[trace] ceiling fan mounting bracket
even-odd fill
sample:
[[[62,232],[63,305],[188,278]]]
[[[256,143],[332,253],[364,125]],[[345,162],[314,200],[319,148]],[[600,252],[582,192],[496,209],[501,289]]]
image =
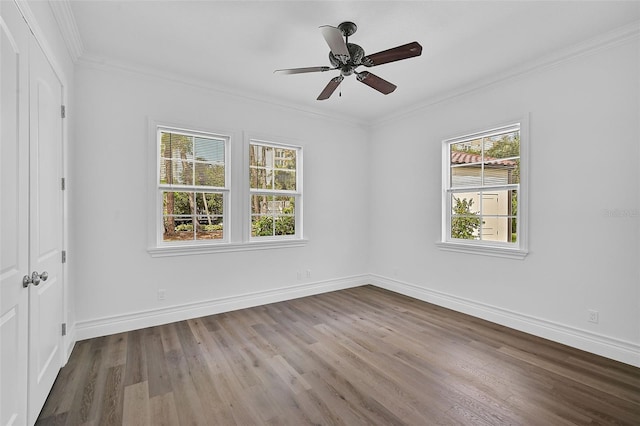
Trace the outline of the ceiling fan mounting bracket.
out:
[[[343,36],[348,37],[355,33],[357,30],[357,25],[354,23],[349,21],[345,21],[345,22],[340,23],[337,28],[342,32]]]

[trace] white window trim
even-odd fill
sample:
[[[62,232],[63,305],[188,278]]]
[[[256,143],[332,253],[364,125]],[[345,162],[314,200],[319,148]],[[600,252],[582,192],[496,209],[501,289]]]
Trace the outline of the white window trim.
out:
[[[247,188],[245,213],[248,222],[245,231],[246,238],[250,244],[260,244],[277,245],[280,243],[289,245],[306,241],[304,238],[303,217],[303,149],[300,145],[282,138],[253,134],[245,134],[245,147],[244,151],[246,154],[245,167],[247,180],[245,186]],[[250,160],[249,150],[251,144],[255,144],[272,147],[292,150],[296,150],[296,191],[280,191],[256,189],[251,189],[249,180]],[[296,196],[295,213],[295,235],[267,236],[253,237],[251,226],[251,195],[275,195],[278,194]]]
[[[250,240],[250,204],[248,167],[249,163],[249,140],[254,139],[268,141],[277,138],[249,137],[246,133],[244,138],[238,136],[240,132],[221,129],[212,129],[207,126],[195,124],[177,123],[167,120],[148,118],[147,173],[148,184],[147,197],[147,233],[148,237],[147,251],[151,257],[164,257],[272,249],[287,248],[305,246],[308,242],[302,231],[302,205],[300,207],[300,236],[294,239],[288,238]],[[225,240],[192,241],[176,244],[167,243],[159,244],[158,235],[162,228],[162,221],[157,217],[162,205],[158,189],[159,176],[157,131],[159,127],[195,133],[207,134],[229,139],[225,155],[225,180],[228,191],[228,197],[225,201]],[[244,139],[244,143],[236,143]]]
[[[446,139],[442,143],[442,198],[441,203],[442,207],[441,240],[435,243],[440,250],[515,259],[524,259],[528,253],[528,214],[529,208],[528,195],[529,127],[529,119],[528,115],[519,119],[510,121],[506,124],[495,126],[488,126],[483,130],[474,131],[464,135]],[[492,134],[500,133],[519,124],[520,130],[520,180],[518,196],[518,240],[516,244],[485,241],[452,239],[449,232],[451,215],[451,209],[449,192],[450,156],[448,148],[450,144]]]

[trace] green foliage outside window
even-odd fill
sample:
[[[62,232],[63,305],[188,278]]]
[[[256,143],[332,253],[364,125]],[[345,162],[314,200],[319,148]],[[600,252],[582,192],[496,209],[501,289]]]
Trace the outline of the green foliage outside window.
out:
[[[293,216],[294,210],[293,205],[283,208],[283,214],[290,215],[292,216],[271,216],[269,215],[261,216],[252,223],[252,235],[255,236],[291,235],[295,235],[295,217]]]
[[[473,204],[473,200],[464,198],[462,199],[454,197],[455,203],[453,210],[454,214],[451,219],[451,234],[452,238],[465,239],[476,239],[477,237],[480,226],[480,217],[478,217],[478,213],[470,211]]]

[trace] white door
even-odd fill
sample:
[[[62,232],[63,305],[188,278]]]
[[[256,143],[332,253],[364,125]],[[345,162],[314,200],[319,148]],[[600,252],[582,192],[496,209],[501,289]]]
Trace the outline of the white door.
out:
[[[23,275],[29,273],[28,254],[29,189],[28,90],[28,60],[29,30],[13,2],[0,1],[0,145],[0,239],[1,243],[0,266],[0,425],[27,425],[27,378],[28,296],[29,292],[22,284]]]
[[[29,286],[29,399],[28,408],[30,424],[35,421],[47,397],[63,361],[62,341],[63,305],[62,251],[63,243],[63,194],[61,185],[62,173],[62,86],[55,73],[35,39],[31,36],[29,62],[29,107],[30,185],[29,220],[29,270],[36,273],[35,282]]]

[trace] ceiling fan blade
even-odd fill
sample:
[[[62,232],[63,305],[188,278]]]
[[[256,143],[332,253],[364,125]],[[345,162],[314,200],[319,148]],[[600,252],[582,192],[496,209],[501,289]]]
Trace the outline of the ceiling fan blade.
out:
[[[394,91],[397,87],[397,86],[367,71],[357,73],[356,77],[358,81],[359,81],[386,95]]]
[[[338,28],[326,25],[319,27],[324,38],[330,48],[332,53],[341,63],[346,64],[350,58],[350,55],[345,41],[343,37],[342,33]]]
[[[274,73],[287,74],[312,73],[310,72],[323,72],[335,69],[327,66],[318,66],[316,67],[306,67],[302,68],[284,69],[275,70]]]
[[[413,57],[420,56],[422,51],[422,46],[416,41],[410,43],[366,56],[362,60],[363,65],[370,67],[383,64],[405,59]]]
[[[339,76],[334,78],[330,80],[330,81],[320,94],[317,99],[318,100],[323,100],[328,99],[343,80],[345,78],[341,75]]]

